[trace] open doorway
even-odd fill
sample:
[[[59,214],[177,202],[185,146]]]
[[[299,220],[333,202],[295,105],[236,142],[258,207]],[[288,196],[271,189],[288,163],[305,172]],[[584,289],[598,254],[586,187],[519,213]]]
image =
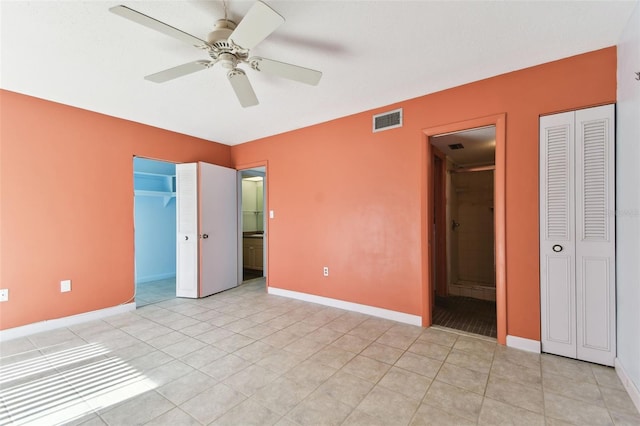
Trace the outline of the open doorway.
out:
[[[242,233],[242,242],[241,246],[242,256],[242,282],[260,279],[265,277],[265,201],[266,188],[265,183],[265,167],[257,167],[240,171],[241,187],[240,185],[241,195],[240,217]]]
[[[494,182],[496,127],[492,125],[451,133],[431,136],[429,140],[432,155],[433,209],[432,239],[435,249],[431,258],[433,291],[432,306],[432,323],[438,325],[492,337],[497,337],[496,293],[495,218]]]
[[[171,299],[176,297],[176,197],[175,164],[138,157],[133,158],[134,183],[134,209],[136,306],[138,307]]]

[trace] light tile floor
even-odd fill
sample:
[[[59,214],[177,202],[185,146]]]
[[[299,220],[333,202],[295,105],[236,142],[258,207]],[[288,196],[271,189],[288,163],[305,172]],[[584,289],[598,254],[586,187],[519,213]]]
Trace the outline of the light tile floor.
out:
[[[202,300],[174,299],[143,307],[130,313],[6,342],[1,344],[0,424],[169,425],[462,425],[528,424],[537,425],[639,425],[640,416],[625,392],[613,369],[559,357],[528,353],[497,345],[494,340],[470,336],[435,328],[425,329],[359,314],[265,294],[262,282],[255,282]]]
[[[176,281],[175,277],[166,279],[136,284],[136,295],[135,299],[138,307],[165,301],[176,297]]]

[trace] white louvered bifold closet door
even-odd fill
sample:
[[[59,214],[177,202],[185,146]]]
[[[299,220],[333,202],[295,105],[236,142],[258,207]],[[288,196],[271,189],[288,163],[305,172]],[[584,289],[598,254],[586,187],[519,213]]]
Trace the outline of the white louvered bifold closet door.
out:
[[[599,107],[541,117],[540,122],[540,253],[542,351],[612,366],[615,358],[615,236],[614,209],[614,105]]]

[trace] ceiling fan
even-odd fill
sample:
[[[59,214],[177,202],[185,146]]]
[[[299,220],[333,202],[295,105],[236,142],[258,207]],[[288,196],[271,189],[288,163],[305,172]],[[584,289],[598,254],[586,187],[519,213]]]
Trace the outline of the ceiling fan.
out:
[[[228,70],[227,77],[242,107],[257,106],[258,101],[252,86],[243,70],[237,65],[248,64],[253,70],[316,86],[322,75],[322,72],[257,56],[249,57],[249,51],[284,23],[285,19],[262,1],[256,1],[238,25],[227,18],[218,20],[205,41],[153,18],[122,5],[108,9],[113,13],[206,51],[212,60],[197,60],[146,76],[145,79],[157,83],[161,83],[212,67],[217,64]]]

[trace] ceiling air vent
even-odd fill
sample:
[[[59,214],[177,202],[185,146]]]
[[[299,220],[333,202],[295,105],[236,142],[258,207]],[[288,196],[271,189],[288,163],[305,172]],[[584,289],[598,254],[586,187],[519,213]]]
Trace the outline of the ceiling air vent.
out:
[[[450,144],[448,145],[449,149],[454,150],[464,149],[464,146],[462,144],[458,143],[454,144]]]
[[[402,108],[392,111],[379,114],[373,116],[373,132],[379,132],[379,131],[402,127]]]

